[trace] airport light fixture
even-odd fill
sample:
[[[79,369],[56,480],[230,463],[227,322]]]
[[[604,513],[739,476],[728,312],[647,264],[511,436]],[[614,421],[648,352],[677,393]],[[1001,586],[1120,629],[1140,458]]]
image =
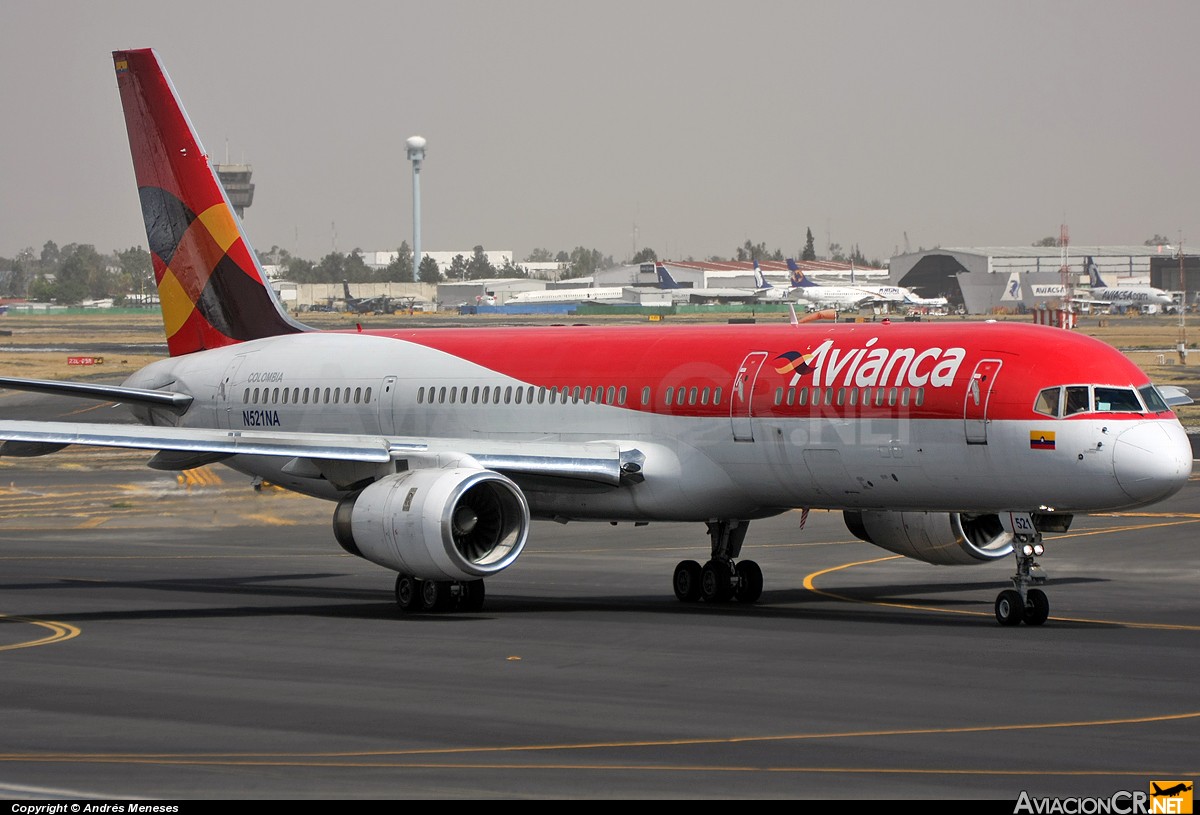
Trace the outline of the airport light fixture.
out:
[[[420,184],[419,184],[421,165],[425,155],[426,139],[420,136],[412,136],[407,139],[407,158],[412,162],[413,180],[413,268],[414,282],[420,282],[421,244],[420,215]]]

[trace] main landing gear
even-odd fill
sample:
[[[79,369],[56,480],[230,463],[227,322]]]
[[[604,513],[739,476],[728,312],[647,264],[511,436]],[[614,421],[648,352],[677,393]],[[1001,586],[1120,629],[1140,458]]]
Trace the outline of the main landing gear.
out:
[[[480,612],[484,604],[485,592],[483,580],[463,581],[441,581],[420,579],[404,574],[398,574],[395,586],[395,600],[400,609],[405,612],[444,612],[449,611]]]
[[[694,560],[681,561],[675,568],[673,582],[676,597],[683,602],[696,602],[700,600],[713,603],[722,603],[735,599],[739,602],[750,604],[760,599],[763,587],[763,574],[758,564],[750,559],[735,563],[748,529],[748,523],[734,520],[708,522],[707,526],[711,541],[711,558],[702,566]]]
[[[1017,572],[1012,578],[1014,588],[1000,592],[995,602],[995,616],[1002,626],[1016,626],[1022,622],[1031,626],[1040,626],[1047,621],[1049,614],[1049,603],[1045,592],[1037,588],[1030,588],[1031,584],[1045,583],[1046,578],[1039,565],[1034,558],[1043,554],[1044,550],[1040,532],[1033,535],[1017,535],[1013,545],[1017,563]]]

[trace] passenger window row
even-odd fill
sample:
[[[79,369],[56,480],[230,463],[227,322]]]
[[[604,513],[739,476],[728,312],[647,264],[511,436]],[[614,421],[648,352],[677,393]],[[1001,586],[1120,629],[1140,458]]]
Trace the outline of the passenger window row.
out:
[[[372,387],[313,388],[309,387],[301,388],[256,388],[246,388],[243,395],[243,404],[370,404],[372,396]]]
[[[440,386],[418,387],[416,399],[418,404],[564,404],[592,403],[625,406],[628,392],[625,386],[601,386],[552,387],[522,386]]]
[[[913,389],[906,387],[837,387],[818,387],[784,388],[780,387],[775,390],[774,405],[779,406],[785,404],[789,406],[852,406],[870,407],[897,406],[906,407],[910,405],[918,407],[924,405],[925,387]]]

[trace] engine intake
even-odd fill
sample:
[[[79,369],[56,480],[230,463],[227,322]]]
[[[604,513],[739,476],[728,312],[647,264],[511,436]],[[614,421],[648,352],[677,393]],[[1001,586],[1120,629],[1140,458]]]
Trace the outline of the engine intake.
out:
[[[889,511],[844,511],[844,520],[850,532],[860,539],[900,555],[936,565],[970,565],[1006,557],[1013,552],[1013,535],[1004,529],[998,516],[994,514],[971,515],[959,513],[902,512]]]
[[[348,552],[396,571],[426,580],[473,580],[499,573],[516,559],[527,541],[531,513],[523,493],[510,479],[493,471],[468,468],[447,469],[416,469],[388,476],[341,500],[334,513],[333,526],[338,543]]]

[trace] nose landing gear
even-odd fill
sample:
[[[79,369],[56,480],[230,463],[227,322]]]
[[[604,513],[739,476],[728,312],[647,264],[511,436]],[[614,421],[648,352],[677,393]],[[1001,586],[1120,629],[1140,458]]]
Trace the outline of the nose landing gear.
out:
[[[1012,578],[1014,588],[1000,592],[995,602],[995,616],[1002,626],[1016,626],[1022,622],[1031,626],[1040,626],[1047,621],[1049,614],[1049,601],[1044,591],[1031,585],[1044,583],[1046,578],[1035,558],[1045,553],[1040,533],[1029,535],[1018,535],[1014,543],[1014,553],[1017,564],[1017,572]]]

